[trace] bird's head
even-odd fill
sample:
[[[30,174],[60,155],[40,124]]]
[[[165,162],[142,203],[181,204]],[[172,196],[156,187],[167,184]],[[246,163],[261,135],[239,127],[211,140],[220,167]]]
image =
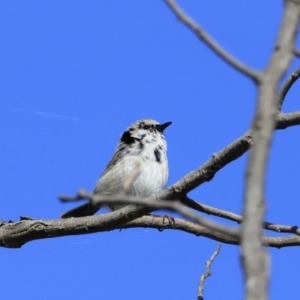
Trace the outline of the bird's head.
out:
[[[136,141],[136,140],[140,141],[144,140],[150,142],[158,136],[163,136],[163,132],[168,126],[172,124],[172,122],[167,122],[163,124],[161,124],[155,120],[151,119],[142,119],[132,124],[123,134],[121,138],[121,141],[127,144],[130,144]]]

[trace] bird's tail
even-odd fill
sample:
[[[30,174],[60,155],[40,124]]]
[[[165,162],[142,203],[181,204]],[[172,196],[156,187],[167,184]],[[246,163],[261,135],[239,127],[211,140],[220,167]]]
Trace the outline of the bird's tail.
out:
[[[100,208],[100,207],[91,206],[89,202],[70,210],[62,214],[61,217],[62,218],[79,217],[90,216],[95,214]]]

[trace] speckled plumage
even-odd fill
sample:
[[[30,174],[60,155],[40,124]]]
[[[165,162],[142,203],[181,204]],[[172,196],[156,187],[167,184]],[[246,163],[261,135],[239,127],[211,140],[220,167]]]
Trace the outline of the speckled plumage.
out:
[[[144,119],[136,122],[129,127],[122,135],[114,156],[99,179],[94,190],[95,194],[112,196],[118,193],[122,190],[124,182],[131,174],[138,164],[140,168],[140,173],[133,183],[129,192],[129,195],[148,197],[153,195],[165,189],[168,178],[168,162],[166,153],[167,145],[162,131],[172,123],[170,122],[161,125],[157,121],[150,119]],[[63,214],[62,218],[92,215],[98,211],[100,207],[91,206],[89,203],[87,203]],[[120,205],[111,207],[111,209],[118,209],[124,206]]]

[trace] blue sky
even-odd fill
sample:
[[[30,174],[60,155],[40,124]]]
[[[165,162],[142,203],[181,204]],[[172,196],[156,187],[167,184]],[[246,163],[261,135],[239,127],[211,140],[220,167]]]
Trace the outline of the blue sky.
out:
[[[166,131],[170,171],[169,185],[200,165],[247,130],[250,126],[255,104],[256,91],[253,83],[220,60],[185,27],[174,16],[162,1],[57,1],[15,1],[0,2],[0,92],[1,164],[2,200],[0,204],[0,218],[17,221],[21,215],[44,219],[55,219],[72,205],[59,203],[57,194],[73,195],[80,187],[92,191],[96,182],[115,150],[120,135],[128,125],[140,118],[154,118],[161,122],[174,122]],[[180,232],[136,229],[29,242],[20,249],[1,249],[1,294],[4,299],[63,299],[195,299],[200,274],[204,271],[205,263],[217,246],[218,242]],[[272,50],[282,11],[282,3],[278,1],[190,1],[181,1],[185,9],[231,53],[255,69],[263,69]],[[298,184],[300,173],[299,149],[299,127],[276,132],[268,171],[266,220],[280,224],[299,225]],[[237,213],[241,213],[244,175],[247,154],[218,173],[213,180],[192,192],[190,196],[200,202]],[[206,299],[240,299],[243,294],[242,275],[237,246],[224,245],[213,266],[213,276],[207,280],[204,293]],[[300,291],[298,282],[300,263],[295,257],[299,252],[298,248],[270,249],[271,261],[270,295],[272,299],[294,298]],[[296,83],[286,99],[283,110],[287,112],[299,109],[300,84]],[[295,60],[290,72],[299,66],[299,61]]]

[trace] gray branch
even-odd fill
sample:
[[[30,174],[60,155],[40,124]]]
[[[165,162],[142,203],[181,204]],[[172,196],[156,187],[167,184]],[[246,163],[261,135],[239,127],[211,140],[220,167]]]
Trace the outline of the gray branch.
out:
[[[232,212],[213,207],[206,205],[202,203],[199,203],[193,200],[192,201],[198,204],[198,208],[197,210],[207,214],[209,215],[213,215],[221,218],[233,221],[239,224],[243,223],[243,216],[241,215],[236,214]],[[293,226],[277,224],[268,222],[263,222],[263,228],[269,231],[273,231],[279,233],[292,233],[300,236],[300,230],[298,226],[296,225]]]
[[[267,162],[274,129],[276,125],[276,120],[278,109],[276,90],[281,79],[289,67],[294,56],[295,43],[300,14],[300,6],[298,2],[293,0],[285,0],[284,14],[275,46],[269,62],[260,79],[261,79],[258,89],[258,93],[257,108],[254,116],[252,133],[253,137],[253,146],[249,158],[247,166],[243,213],[244,218],[241,229],[241,259],[245,276],[246,290],[246,300],[264,300],[268,299],[268,263],[269,259],[266,251],[261,250],[262,231],[262,227],[265,209],[265,182]]]
[[[173,0],[165,0],[166,3],[173,12],[178,18],[178,19],[195,33],[199,39],[203,41],[209,48],[231,66],[236,69],[240,72],[254,80],[256,82],[260,82],[260,73],[254,70],[247,66],[243,63],[239,61],[224,49],[202,28],[188,15],[184,12],[182,8],[178,6],[178,4]]]
[[[281,89],[278,94],[278,111],[281,111],[282,105],[289,90],[292,86],[297,80],[300,76],[300,68],[297,68],[288,78],[283,85]]]
[[[90,234],[98,232],[108,232],[106,231],[134,228],[147,228],[158,229],[159,231],[168,230],[176,230],[188,233],[200,237],[205,237],[220,242],[232,245],[240,245],[239,238],[224,234],[193,223],[182,219],[176,218],[171,222],[164,216],[157,216],[147,215],[128,222],[120,221],[119,213],[117,211],[106,214],[79,218],[73,218],[53,220],[42,220],[26,218],[18,222],[12,222],[5,224],[0,227],[0,247],[11,248],[19,248],[31,241],[36,240],[75,235]],[[295,246],[300,246],[300,236],[291,235],[286,237],[262,237],[262,245],[274,248],[281,248]]]
[[[201,275],[198,289],[197,300],[203,300],[204,284],[207,277],[211,276],[212,272],[211,271],[211,266],[214,260],[219,253],[221,249],[221,245],[218,245],[216,249],[212,255],[209,260],[206,261],[206,268],[205,273]]]
[[[238,229],[229,227],[207,219],[198,215],[188,208],[182,205],[181,201],[177,200],[170,201],[164,200],[156,201],[150,198],[141,198],[130,196],[125,196],[122,192],[118,195],[110,197],[87,193],[85,190],[78,191],[78,196],[72,199],[64,196],[60,196],[60,198],[63,202],[70,201],[75,201],[84,199],[86,200],[90,200],[92,204],[97,206],[100,204],[104,205],[117,204],[125,204],[129,205],[131,204],[140,205],[144,207],[149,208],[153,211],[159,209],[164,209],[176,212],[195,223],[199,225],[204,226],[212,230],[215,230],[228,235],[237,237],[239,233]]]

